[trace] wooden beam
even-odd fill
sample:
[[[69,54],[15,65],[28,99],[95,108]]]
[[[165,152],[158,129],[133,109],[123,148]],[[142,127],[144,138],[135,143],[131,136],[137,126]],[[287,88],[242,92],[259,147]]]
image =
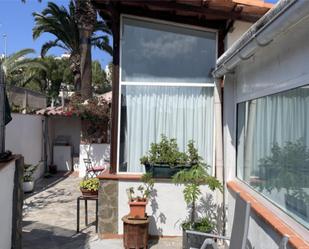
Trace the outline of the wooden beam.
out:
[[[117,159],[118,151],[117,152],[118,144],[118,137],[119,103],[119,72],[120,50],[120,14],[117,8],[113,8],[111,9],[113,21],[112,22],[113,44],[113,61],[112,84],[112,107],[111,130],[111,144],[110,167],[110,173],[117,173],[117,167],[118,163]]]
[[[125,6],[121,6],[120,12],[124,14],[128,14],[142,17],[146,17],[156,19],[168,21],[178,23],[191,25],[209,28],[214,29],[224,29],[226,24],[226,20],[208,20],[205,18],[194,18],[190,16],[175,15],[171,15],[171,13],[170,12],[162,11],[155,11]]]
[[[255,7],[266,8],[270,9],[271,8],[275,5],[271,3],[267,3],[261,0],[233,0],[231,1],[238,4],[242,4]]]
[[[173,14],[177,16],[177,11],[182,14],[179,16],[185,17],[187,13],[190,18],[194,18],[198,19],[201,15],[207,19],[226,20],[230,19],[235,20],[241,20],[251,22],[255,22],[263,15],[259,14],[244,14],[240,12],[234,11],[225,11],[218,9],[212,9],[205,6],[200,6],[185,4],[169,1],[151,1],[147,0],[140,2],[142,1],[131,0],[133,1],[117,1],[122,10],[126,13],[126,8],[134,8],[138,12],[148,11],[148,13],[153,12],[168,12],[169,15]],[[99,9],[106,9],[109,4],[106,2],[101,2],[100,0],[96,0],[96,7]],[[191,17],[194,15],[196,17]]]

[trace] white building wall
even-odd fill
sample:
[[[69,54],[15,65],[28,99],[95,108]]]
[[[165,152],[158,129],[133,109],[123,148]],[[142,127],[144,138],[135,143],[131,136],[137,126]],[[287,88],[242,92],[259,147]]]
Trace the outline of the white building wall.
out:
[[[81,122],[80,118],[76,117],[67,117],[55,116],[51,116],[47,119],[49,119],[49,128],[51,136],[51,144],[53,143],[54,139],[58,136],[69,136],[70,138],[71,145],[73,146],[73,152],[76,156],[77,155],[79,154],[79,150],[81,129]]]
[[[264,48],[259,50],[254,56],[238,65],[234,73],[225,77],[224,98],[224,120],[223,124],[224,134],[224,155],[225,175],[226,181],[234,180],[236,176],[236,104],[240,102],[259,97],[290,89],[304,85],[309,84],[309,70],[308,66],[309,50],[308,40],[309,34],[309,21],[307,18],[304,22],[296,24],[293,28],[286,32]],[[275,230],[253,211],[251,211],[249,230],[249,243],[256,249],[277,249],[281,238]],[[233,193],[227,190],[228,221],[227,227],[228,235],[232,228],[235,200]],[[309,232],[305,231],[282,212],[271,210],[293,229],[300,234],[303,234],[304,238],[308,238]],[[268,208],[276,208],[264,199],[263,204]]]
[[[0,227],[0,249],[11,249],[12,224],[12,220],[13,198],[14,181],[15,165],[15,160],[12,160],[10,163],[0,170]]]
[[[37,115],[18,114],[12,113],[12,120],[6,127],[6,150],[9,150],[13,152],[13,154],[20,154],[24,156],[25,164],[39,165],[35,173],[35,180],[44,174],[44,166],[42,162],[43,144],[43,137],[42,128],[44,117]]]
[[[189,211],[183,197],[183,186],[176,185],[167,180],[165,181],[156,182],[154,188],[154,197],[147,205],[146,213],[151,217],[149,228],[149,234],[153,235],[176,236],[182,236],[182,232],[181,223],[187,218]],[[119,234],[123,234],[123,224],[121,218],[129,213],[128,196],[127,198],[126,189],[133,187],[136,189],[142,182],[126,181],[119,180],[118,195],[118,222]],[[202,187],[202,193],[203,193],[201,205],[199,207],[200,213],[206,216],[213,212],[217,212],[213,207],[212,211],[209,207],[214,206],[212,205],[218,206],[215,201],[217,193],[213,193],[205,187]],[[211,192],[214,196],[211,197]]]
[[[241,21],[235,21],[233,25],[233,27],[231,31],[227,34],[225,42],[225,50],[226,50],[231,47],[232,44],[236,41],[251,27],[253,23]]]
[[[308,65],[309,51],[308,40],[309,32],[308,27],[309,23],[308,19],[306,21],[294,26],[293,28],[286,32],[271,43],[266,47],[258,52],[248,60],[244,61],[238,66],[236,75],[237,77],[237,103],[249,99],[250,99],[293,88],[303,85],[309,84],[309,74]]]
[[[89,158],[91,161],[93,166],[101,166],[106,164],[106,162],[109,162],[110,149],[110,145],[108,144],[80,144],[79,165],[78,169],[79,171],[79,177],[84,177],[86,174],[86,168],[85,164],[83,160]]]

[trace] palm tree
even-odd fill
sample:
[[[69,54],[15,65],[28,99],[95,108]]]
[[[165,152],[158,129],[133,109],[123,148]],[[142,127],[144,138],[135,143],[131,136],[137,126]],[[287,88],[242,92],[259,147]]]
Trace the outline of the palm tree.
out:
[[[33,13],[35,20],[35,26],[33,29],[33,38],[36,39],[44,33],[49,33],[54,35],[56,39],[46,42],[41,49],[41,55],[45,56],[48,50],[54,47],[60,47],[70,53],[70,67],[74,76],[74,84],[77,91],[82,90],[81,94],[85,98],[89,97],[89,88],[91,97],[91,79],[88,81],[81,78],[81,73],[88,72],[82,68],[81,72],[81,57],[80,48],[82,47],[83,41],[80,37],[81,32],[78,25],[78,18],[76,14],[77,7],[71,0],[68,11],[64,6],[59,6],[51,2],[49,2],[47,7],[40,13]],[[107,34],[111,34],[104,21],[95,20],[95,24],[93,30],[91,31],[89,40],[91,45],[96,47],[111,54],[113,50],[109,44],[109,39]],[[87,60],[83,60],[82,66],[87,66]],[[90,55],[90,76],[91,74],[91,53]],[[98,32],[103,32],[103,34],[98,34]],[[89,54],[87,58],[89,59]]]
[[[81,44],[80,44],[81,66],[80,64],[81,70],[81,74],[82,82],[88,82],[82,86],[82,92],[84,93],[84,97],[87,98],[91,97],[92,93],[91,88],[91,81],[92,77],[91,62],[91,45],[90,40],[95,27],[96,21],[97,20],[96,11],[93,5],[90,0],[75,0],[76,8],[76,18],[78,22],[78,26],[80,31],[80,34],[79,32]]]
[[[13,85],[24,86],[25,84],[28,80],[24,73],[26,70],[33,69],[38,69],[47,70],[43,62],[35,58],[34,59],[26,58],[26,56],[30,54],[36,52],[32,49],[24,49],[14,53],[6,58],[1,58],[0,60],[0,64],[4,72],[5,77],[8,85]]]

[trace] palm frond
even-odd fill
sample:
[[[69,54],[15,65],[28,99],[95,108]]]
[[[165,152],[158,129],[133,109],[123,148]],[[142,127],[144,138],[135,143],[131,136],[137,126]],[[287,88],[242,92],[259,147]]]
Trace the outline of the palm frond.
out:
[[[113,51],[113,48],[107,43],[103,40],[98,39],[96,40],[92,40],[91,42],[92,46],[94,46],[100,49],[101,50],[105,51],[111,55],[112,55]]]

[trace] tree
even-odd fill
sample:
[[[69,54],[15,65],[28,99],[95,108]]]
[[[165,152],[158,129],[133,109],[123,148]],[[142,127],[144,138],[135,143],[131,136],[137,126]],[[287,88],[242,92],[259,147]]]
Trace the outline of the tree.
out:
[[[46,57],[38,59],[46,66],[46,70],[36,69],[30,69],[27,73],[29,79],[26,86],[27,86],[33,90],[37,90],[47,95],[52,98],[57,98],[60,90],[61,84],[69,85],[73,84],[73,75],[70,69],[70,64],[69,59],[65,58],[56,58],[52,56]]]
[[[81,51],[80,49],[85,40],[80,38],[80,30],[78,24],[78,16],[76,13],[77,7],[71,0],[70,2],[68,10],[63,6],[59,6],[53,3],[49,2],[47,7],[40,13],[33,13],[35,20],[35,26],[33,29],[33,38],[36,39],[44,33],[49,33],[54,35],[55,39],[47,42],[42,46],[41,53],[43,58],[51,47],[59,47],[70,53],[70,67],[74,76],[74,81],[75,89],[78,91],[82,90],[82,96],[86,99],[89,95],[89,88],[91,91],[91,53],[90,56],[90,64],[88,60],[84,60],[82,66],[87,67],[90,65],[90,82],[86,80],[81,81],[81,72],[85,72],[85,68],[81,70]],[[112,53],[112,49],[109,43],[108,33],[110,32],[104,21],[99,21],[95,19],[94,27],[87,42],[87,45],[89,40],[90,46],[94,46],[111,54]]]
[[[26,70],[35,69],[46,70],[46,67],[44,63],[38,59],[26,58],[26,56],[30,54],[36,52],[32,49],[24,49],[12,54],[6,58],[4,58],[0,59],[0,66],[1,64],[6,78],[7,85],[11,85],[22,86],[28,81],[28,79],[25,75]]]
[[[100,63],[98,62],[100,61],[93,61],[92,64],[92,84],[96,93],[101,94],[111,91],[111,82],[106,71],[103,69],[102,68]]]
[[[81,73],[81,78],[84,83],[82,86],[82,96],[87,99],[92,96],[91,85],[92,76],[91,53],[91,44],[90,42],[91,36],[94,31],[95,26],[97,18],[95,9],[90,0],[75,0],[76,6],[76,18],[78,23],[80,40],[81,41],[80,45],[81,65],[80,63]]]

